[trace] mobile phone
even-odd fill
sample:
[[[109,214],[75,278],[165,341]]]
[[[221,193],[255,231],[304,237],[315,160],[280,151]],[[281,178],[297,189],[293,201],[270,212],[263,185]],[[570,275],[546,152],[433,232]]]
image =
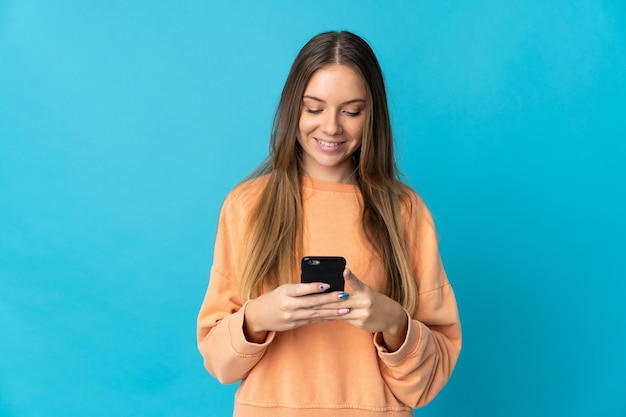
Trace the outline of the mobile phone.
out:
[[[301,261],[301,283],[320,282],[330,284],[330,288],[323,292],[344,291],[344,283],[343,272],[346,266],[346,261],[343,257],[337,256],[304,256]]]

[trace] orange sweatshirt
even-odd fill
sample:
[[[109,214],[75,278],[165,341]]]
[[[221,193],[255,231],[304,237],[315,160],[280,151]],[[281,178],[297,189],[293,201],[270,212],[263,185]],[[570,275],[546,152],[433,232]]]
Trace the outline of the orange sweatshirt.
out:
[[[261,177],[242,184],[232,190],[224,201],[219,220],[209,286],[198,317],[198,345],[208,371],[221,382],[227,384],[241,381],[235,396],[234,416],[281,417],[412,416],[413,410],[430,402],[447,382],[456,363],[461,346],[461,329],[455,298],[441,263],[433,220],[422,200],[415,193],[403,211],[404,232],[419,293],[417,310],[410,318],[406,340],[396,352],[388,353],[384,347],[381,334],[367,333],[340,320],[307,325],[287,332],[269,332],[265,343],[258,344],[247,341],[243,332],[244,307],[239,296],[239,284],[242,235],[268,177]],[[304,228],[304,255],[336,255],[345,257],[348,266],[360,280],[379,291],[386,280],[380,258],[372,249],[361,227],[362,199],[357,186],[331,183],[302,178]],[[299,273],[292,281],[299,282]]]

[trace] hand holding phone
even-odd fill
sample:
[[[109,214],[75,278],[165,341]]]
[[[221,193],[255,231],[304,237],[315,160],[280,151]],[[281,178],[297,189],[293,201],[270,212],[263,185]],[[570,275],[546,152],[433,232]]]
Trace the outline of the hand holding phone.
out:
[[[343,257],[337,256],[305,256],[301,262],[301,282],[305,283],[320,282],[329,284],[330,288],[323,292],[344,291],[344,283],[343,272],[346,266],[346,261]]]

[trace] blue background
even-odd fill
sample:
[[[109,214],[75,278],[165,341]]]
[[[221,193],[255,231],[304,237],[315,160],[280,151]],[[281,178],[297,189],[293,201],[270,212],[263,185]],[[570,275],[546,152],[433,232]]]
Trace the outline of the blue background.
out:
[[[626,128],[626,4],[622,1],[341,1],[293,2],[128,1],[0,0],[0,416],[225,416],[231,414],[234,386],[221,386],[206,373],[195,345],[195,319],[207,284],[218,213],[223,196],[265,156],[272,116],[290,65],[300,47],[313,35],[328,29],[349,29],[365,37],[374,47],[386,75],[400,163],[408,181],[422,194],[436,218],[445,265],[456,291],[464,327],[464,349],[452,380],[433,404],[415,413],[424,416],[625,416],[626,326],[625,186]]]

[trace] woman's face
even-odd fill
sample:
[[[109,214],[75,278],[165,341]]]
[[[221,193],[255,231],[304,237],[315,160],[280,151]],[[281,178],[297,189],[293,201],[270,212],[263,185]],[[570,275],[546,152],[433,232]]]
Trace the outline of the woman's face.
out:
[[[304,175],[316,179],[330,182],[347,183],[355,182],[352,177],[353,169],[351,157],[361,144],[364,125],[367,118],[366,88],[362,77],[350,68],[344,65],[335,64],[319,68],[310,78],[304,92],[297,136],[298,141],[302,148],[302,166]]]

